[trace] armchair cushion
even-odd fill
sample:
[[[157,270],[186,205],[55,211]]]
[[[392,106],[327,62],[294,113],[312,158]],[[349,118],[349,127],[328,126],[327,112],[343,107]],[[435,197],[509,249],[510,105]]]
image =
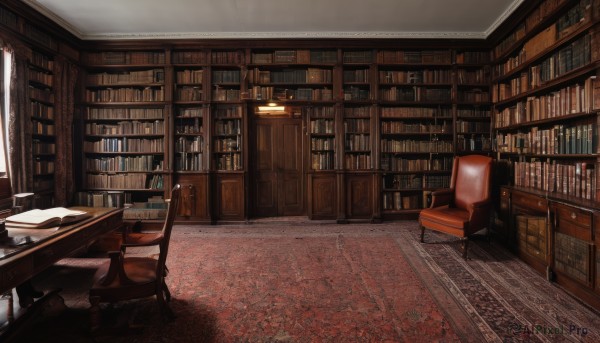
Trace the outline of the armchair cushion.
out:
[[[421,225],[432,229],[452,234],[460,237],[464,237],[467,226],[468,228],[469,218],[469,212],[463,209],[448,207],[422,209],[419,219]]]

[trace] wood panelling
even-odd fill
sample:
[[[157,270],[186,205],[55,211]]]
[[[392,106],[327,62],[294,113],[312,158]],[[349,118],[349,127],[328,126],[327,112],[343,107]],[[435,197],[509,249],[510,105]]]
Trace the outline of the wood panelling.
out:
[[[217,205],[216,212],[217,219],[226,220],[242,220],[245,218],[244,183],[244,177],[242,173],[237,174],[220,174],[216,176],[216,203]]]
[[[337,195],[336,188],[336,173],[321,172],[309,174],[309,217],[312,219],[336,219],[336,214]]]
[[[372,198],[373,194],[372,176],[370,174],[360,175],[351,174],[346,176],[346,209],[349,218],[371,218],[373,214],[373,202]]]
[[[208,174],[182,174],[177,177],[177,182],[182,185],[181,196],[178,211],[178,220],[199,221],[208,221],[211,219],[209,202],[208,199],[210,200]]]

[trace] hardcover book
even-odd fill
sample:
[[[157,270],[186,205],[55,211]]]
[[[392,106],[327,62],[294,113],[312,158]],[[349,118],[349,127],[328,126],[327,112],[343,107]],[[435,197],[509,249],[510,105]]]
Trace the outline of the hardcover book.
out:
[[[46,210],[35,209],[14,215],[6,218],[6,223],[8,227],[31,228],[45,228],[57,226],[82,220],[91,217],[91,214],[84,211],[67,209],[62,207],[55,207],[57,208],[44,209]]]

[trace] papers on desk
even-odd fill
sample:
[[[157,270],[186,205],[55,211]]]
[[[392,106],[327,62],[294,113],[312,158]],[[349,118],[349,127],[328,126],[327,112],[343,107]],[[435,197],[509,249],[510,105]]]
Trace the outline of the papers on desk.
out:
[[[63,207],[58,207],[42,210],[36,209],[17,214],[6,218],[6,224],[8,227],[21,228],[45,228],[57,226],[82,220],[91,217],[91,214],[84,211],[67,209]]]

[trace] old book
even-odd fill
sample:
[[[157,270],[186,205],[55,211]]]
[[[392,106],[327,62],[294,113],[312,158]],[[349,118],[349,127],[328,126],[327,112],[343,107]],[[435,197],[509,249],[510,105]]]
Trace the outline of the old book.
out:
[[[57,207],[43,210],[36,209],[17,214],[6,218],[6,224],[11,227],[30,228],[44,228],[57,226],[82,220],[91,216],[92,215],[84,211],[72,210],[61,207]]]

